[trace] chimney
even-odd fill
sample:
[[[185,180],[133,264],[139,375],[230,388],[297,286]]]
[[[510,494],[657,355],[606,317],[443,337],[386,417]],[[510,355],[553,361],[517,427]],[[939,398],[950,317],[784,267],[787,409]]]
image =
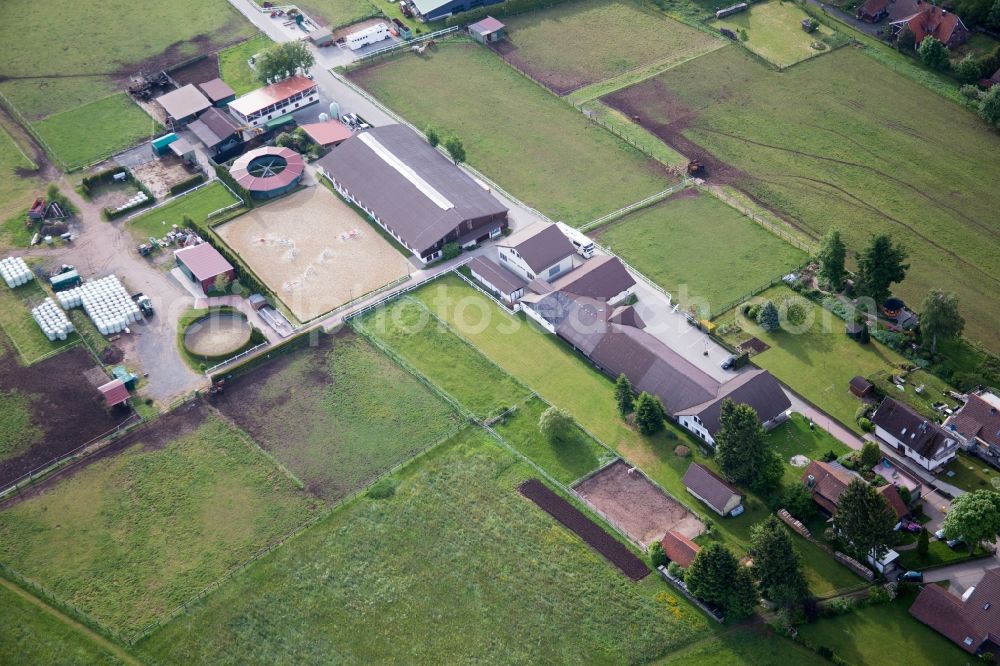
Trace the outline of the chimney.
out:
[[[816,480],[814,476],[815,475],[810,474],[808,476],[807,474],[807,479],[806,486],[810,488],[814,487],[815,481]]]

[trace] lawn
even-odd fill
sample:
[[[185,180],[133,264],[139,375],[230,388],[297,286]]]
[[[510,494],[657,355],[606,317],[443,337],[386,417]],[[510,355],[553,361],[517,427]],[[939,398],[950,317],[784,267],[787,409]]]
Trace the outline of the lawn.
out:
[[[0,460],[6,460],[22,454],[34,444],[39,441],[43,434],[40,428],[34,422],[31,408],[35,396],[26,395],[16,391],[8,391],[0,390]]]
[[[522,402],[530,395],[530,391],[465,342],[434,319],[422,303],[403,297],[387,307],[375,310],[354,322],[360,331],[381,341],[417,371],[479,418],[495,416]]]
[[[31,309],[41,304],[49,294],[42,288],[37,277],[26,284],[12,290],[0,283],[0,327],[13,344],[19,355],[23,365],[30,365],[37,362],[50,353],[67,348],[79,342],[79,336],[74,333],[69,335],[66,341],[49,341],[31,314]]]
[[[188,216],[199,222],[206,220],[208,214],[237,202],[236,199],[222,183],[214,182],[190,193],[182,195],[166,204],[128,221],[126,226],[137,241],[146,241],[150,236],[161,237],[168,232],[173,224],[183,225],[183,216]]]
[[[747,38],[742,45],[781,69],[811,57],[830,51],[830,46],[826,43],[837,44],[847,40],[829,27],[822,24],[812,33],[806,33],[801,26],[801,21],[809,16],[794,3],[772,0],[768,2],[754,4],[748,9],[720,20],[711,21],[711,25],[716,28],[727,28],[738,34],[744,30]],[[812,45],[818,43],[822,47],[813,49]]]
[[[811,645],[828,647],[845,662],[851,664],[869,664],[886,663],[887,655],[891,655],[891,662],[911,666],[935,666],[976,662],[947,639],[909,615],[908,609],[916,597],[912,595],[900,598],[891,603],[866,607],[838,617],[822,619],[815,623],[799,627],[799,635]]]
[[[0,608],[4,608],[4,621],[0,623],[0,645],[5,663],[14,664],[112,665],[122,663],[85,634],[83,629],[70,624],[51,613],[38,602],[10,588],[6,581],[0,580]]]
[[[5,3],[5,18],[0,24],[0,43],[4,44],[4,75],[11,77],[0,86],[0,90],[31,121],[79,107],[121,91],[120,79],[141,70],[150,73],[253,35],[255,29],[225,0],[180,0],[176,2],[144,3],[140,13],[132,2],[83,0],[69,4],[56,0],[10,0]],[[101,137],[100,123],[86,132],[94,139]],[[45,26],[45,39],[38,39],[38,26]]]
[[[4,127],[0,123],[0,221],[11,220],[0,226],[0,247],[21,245],[20,238],[12,238],[11,234],[23,233],[25,227],[23,213],[30,205],[36,192],[41,195],[40,184],[37,178],[28,176],[24,177],[18,175],[18,170],[31,170],[37,166],[27,156]],[[12,222],[15,228],[7,228]]]
[[[370,483],[378,475],[409,458],[453,431],[460,420],[443,400],[360,337],[348,332],[335,338],[325,337],[316,348],[307,348],[285,355],[228,383],[225,394],[216,400],[219,409],[265,448],[315,495],[331,503]]]
[[[990,184],[1000,181],[1000,138],[975,115],[848,47],[778,73],[767,69],[734,46],[718,50],[603,99],[629,116],[635,115],[666,142],[688,154],[708,155],[710,179],[735,184],[818,239],[830,228],[840,228],[851,251],[860,251],[873,233],[888,233],[909,248],[911,268],[904,282],[894,288],[898,296],[916,306],[931,288],[954,290],[960,298],[968,337],[1000,350],[1000,309],[995,307],[995,295],[1000,287],[1000,238],[995,221],[1000,192]]]
[[[378,9],[369,0],[308,0],[301,5],[303,10],[312,17],[321,18],[330,29],[346,26],[365,18],[374,16],[378,14]]]
[[[246,437],[221,419],[196,409],[163,419],[138,434],[129,448],[94,461],[49,484],[0,513],[0,561],[110,627],[127,634],[141,629],[189,598],[260,549],[289,532],[312,515],[319,506]]]
[[[595,441],[584,431],[577,428],[568,440],[553,443],[541,433],[538,426],[541,415],[549,408],[548,404],[537,398],[531,398],[493,427],[508,443],[542,468],[560,482],[568,485],[609,462],[615,457],[613,453]]]
[[[955,460],[947,464],[940,478],[944,482],[954,485],[968,492],[985,489],[1000,490],[1000,471],[992,467],[978,457],[959,451]],[[948,475],[952,471],[955,475]]]
[[[780,329],[775,332],[767,332],[738,312],[741,305],[715,322],[726,331],[724,338],[733,345],[755,336],[771,348],[753,356],[754,363],[766,369],[814,404],[849,428],[861,433],[854,414],[863,403],[847,390],[849,382],[856,375],[866,376],[879,371],[891,372],[906,362],[904,358],[873,340],[867,345],[858,344],[844,333],[845,322],[818,305],[804,299],[785,285],[778,285],[753,298],[751,302],[770,300],[780,307],[785,300],[793,298],[802,304],[808,313],[806,323],[794,331]],[[732,332],[732,323],[738,316],[740,330]]]
[[[967,546],[961,546],[956,549],[950,548],[946,542],[933,539],[929,542],[927,556],[921,556],[915,549],[902,551],[897,562],[899,566],[907,570],[920,570],[960,562],[970,558],[970,554]],[[977,549],[977,554],[982,552]]]
[[[154,120],[125,93],[119,93],[80,107],[51,116],[32,125],[64,168],[71,169],[94,163],[132,146],[142,140],[150,139],[163,132],[163,127]]]
[[[735,300],[745,296],[752,289],[768,283],[804,263],[807,258],[806,253],[786,242],[710,194],[689,188],[656,205],[640,210],[600,230],[596,238],[670,293],[683,305],[697,307],[704,316],[721,313]]]
[[[467,429],[394,476],[393,496],[383,499],[362,497],[346,505],[286,545],[139,645],[140,653],[159,663],[239,664],[253,662],[326,663],[639,663],[679,648],[710,629],[707,620],[652,576],[637,585],[519,494],[514,487],[533,472],[479,430]]]
[[[660,664],[680,664],[684,666],[772,666],[778,664],[786,664],[798,666],[824,666],[830,664],[815,653],[765,629],[761,630],[748,627],[739,627],[718,636],[705,639],[694,645],[655,663]]]
[[[745,550],[751,524],[767,517],[768,508],[762,499],[752,496],[745,501],[746,513],[736,518],[721,519],[690,495],[680,480],[693,458],[677,456],[673,450],[680,442],[689,445],[696,461],[718,469],[714,459],[702,455],[698,444],[676,429],[667,427],[670,434],[647,438],[625,424],[618,415],[613,396],[614,383],[559,340],[520,316],[510,314],[456,277],[447,276],[413,292],[413,296],[421,300],[486,355],[549,402],[570,412],[582,426],[637,466],[673,496],[684,502],[698,515],[715,526],[714,536],[742,554]],[[806,573],[815,594],[821,594],[856,585],[860,580],[817,547],[797,538],[796,545],[806,563]]]
[[[237,45],[221,50],[218,54],[220,77],[233,89],[238,97],[260,87],[260,83],[255,73],[248,65],[249,58],[261,52],[274,43],[266,35],[260,34]]]
[[[495,46],[496,50],[519,69],[558,94],[563,95],[590,84],[604,81],[655,63],[662,68],[718,47],[722,43],[718,38],[675,21],[652,9],[633,0],[581,0],[573,1],[503,19],[508,27],[508,38]]]
[[[421,57],[408,54],[350,73],[351,78],[419,128],[433,125],[444,137],[453,134],[463,140],[469,163],[525,202],[553,218],[577,226],[669,187],[670,179],[663,167],[590,121],[539,86],[509,67],[489,50],[463,42],[445,42]]]
[[[802,455],[812,460],[820,460],[824,454],[832,451],[837,457],[850,453],[851,449],[842,443],[820,427],[815,427],[810,431],[808,420],[800,414],[794,412],[789,419],[768,433],[768,440],[785,464],[785,473],[782,481],[786,486],[802,482],[803,469],[791,466],[789,461],[793,456]]]

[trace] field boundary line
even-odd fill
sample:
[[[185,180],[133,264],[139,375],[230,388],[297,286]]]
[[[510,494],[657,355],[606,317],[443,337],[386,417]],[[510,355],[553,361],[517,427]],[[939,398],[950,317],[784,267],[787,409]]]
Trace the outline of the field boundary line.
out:
[[[816,245],[807,241],[784,229],[779,225],[766,219],[752,210],[746,205],[724,192],[718,186],[702,185],[696,185],[699,191],[708,193],[727,205],[738,211],[769,232],[810,255],[816,253],[817,249]],[[806,232],[802,231],[803,236],[810,236]]]
[[[632,212],[651,206],[667,198],[675,193],[692,185],[692,179],[685,177],[684,179],[668,188],[595,219],[576,228],[581,234],[597,228],[626,216]]]

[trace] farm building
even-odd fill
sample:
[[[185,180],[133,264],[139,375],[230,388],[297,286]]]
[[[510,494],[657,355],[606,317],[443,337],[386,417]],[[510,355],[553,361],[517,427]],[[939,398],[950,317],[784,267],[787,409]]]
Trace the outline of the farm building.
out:
[[[936,424],[931,422],[907,406],[891,398],[885,398],[879,406],[872,418],[872,423],[875,427],[875,434],[901,454],[914,461],[927,471],[935,471],[956,457],[959,442],[949,431]]]
[[[400,125],[388,125],[359,132],[316,162],[323,175],[329,179],[339,193],[360,207],[423,263],[441,258],[444,244],[455,243],[467,247],[502,234],[508,225],[507,210],[485,189],[408,127]]]
[[[159,97],[154,100],[162,107],[166,114],[168,123],[172,126],[180,126],[192,121],[203,111],[211,107],[211,103],[200,90],[191,83]]]
[[[308,78],[296,75],[251,92],[228,103],[229,111],[244,125],[254,127],[260,126],[318,101],[319,95],[316,84]]]
[[[303,130],[314,142],[323,147],[328,148],[338,145],[353,135],[352,130],[339,120],[330,119],[325,121],[300,125]]]
[[[790,400],[777,380],[766,370],[757,369],[743,372],[735,378],[722,385],[713,397],[699,404],[675,411],[675,416],[681,425],[714,446],[714,437],[721,428],[720,415],[723,401],[729,399],[738,404],[747,404],[753,408],[765,429],[771,429],[786,419],[791,406]]]
[[[554,289],[576,295],[604,301],[610,304],[618,303],[628,297],[633,291],[636,283],[618,258],[602,255],[586,261],[583,265],[560,277],[551,284]]]
[[[121,379],[116,378],[98,388],[104,399],[106,407],[110,409],[122,404],[126,404],[130,397],[129,390]]]
[[[836,462],[830,463],[819,461],[811,461],[805,470],[802,479],[803,483],[810,491],[813,501],[817,504],[828,514],[832,515],[836,512],[840,496],[853,480],[861,477]]]
[[[742,497],[738,490],[706,468],[697,463],[691,463],[684,475],[682,482],[690,493],[721,516],[738,515],[742,512]]]
[[[440,19],[475,8],[496,4],[503,0],[413,0],[412,3],[420,17],[427,21],[432,21]]]
[[[174,253],[177,264],[180,269],[191,281],[199,284],[206,293],[214,288],[216,280],[220,274],[230,281],[235,279],[235,268],[213,247],[207,243],[197,245],[177,250]]]
[[[320,27],[309,33],[309,41],[317,47],[322,47],[332,45],[334,42],[332,33],[329,29]]]
[[[471,37],[476,41],[483,44],[488,44],[502,40],[506,35],[506,25],[494,18],[489,16],[467,27]]]
[[[210,108],[197,119],[189,124],[188,128],[206,147],[211,155],[217,162],[225,161],[242,148],[243,144],[242,134],[236,121],[232,116],[217,108]]]
[[[661,541],[662,548],[666,556],[673,562],[679,566],[686,569],[693,563],[695,558],[700,550],[700,546],[679,532],[674,530],[669,530],[664,536]]]
[[[872,23],[876,23],[889,15],[889,0],[867,0],[857,7],[856,16],[858,19]]]
[[[232,88],[221,79],[217,78],[206,82],[198,84],[198,87],[208,100],[216,107],[224,107],[236,98],[235,93]]]
[[[301,155],[288,148],[266,146],[249,151],[238,158],[230,168],[230,174],[239,185],[248,191],[253,199],[271,199],[285,194],[297,186],[304,172],[304,161]]]
[[[496,295],[509,306],[513,306],[516,301],[523,295],[527,282],[517,275],[502,269],[499,265],[483,256],[476,256],[468,265],[472,277]]]

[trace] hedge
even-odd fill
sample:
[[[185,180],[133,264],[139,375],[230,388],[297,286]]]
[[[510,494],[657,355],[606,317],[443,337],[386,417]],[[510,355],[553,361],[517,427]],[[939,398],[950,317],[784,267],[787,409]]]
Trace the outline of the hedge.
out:
[[[476,22],[488,16],[499,17],[507,17],[535,10],[547,8],[561,4],[571,0],[507,0],[501,3],[494,4],[464,12],[447,18],[444,23],[446,27],[466,25]]]
[[[198,173],[191,177],[172,186],[168,192],[172,195],[176,195],[189,190],[204,182],[205,178],[204,174]]]
[[[229,186],[232,191],[236,193],[239,198],[243,200],[244,205],[248,208],[254,208],[254,203],[249,192],[237,183],[231,175],[226,167],[222,165],[215,165],[215,172],[219,179]]]
[[[207,222],[189,219],[189,224],[198,234],[202,238],[214,248],[232,265],[237,268],[238,275],[237,280],[241,286],[251,293],[258,293],[273,296],[271,290],[265,286],[239,258],[232,253],[229,249],[214,233]]]

